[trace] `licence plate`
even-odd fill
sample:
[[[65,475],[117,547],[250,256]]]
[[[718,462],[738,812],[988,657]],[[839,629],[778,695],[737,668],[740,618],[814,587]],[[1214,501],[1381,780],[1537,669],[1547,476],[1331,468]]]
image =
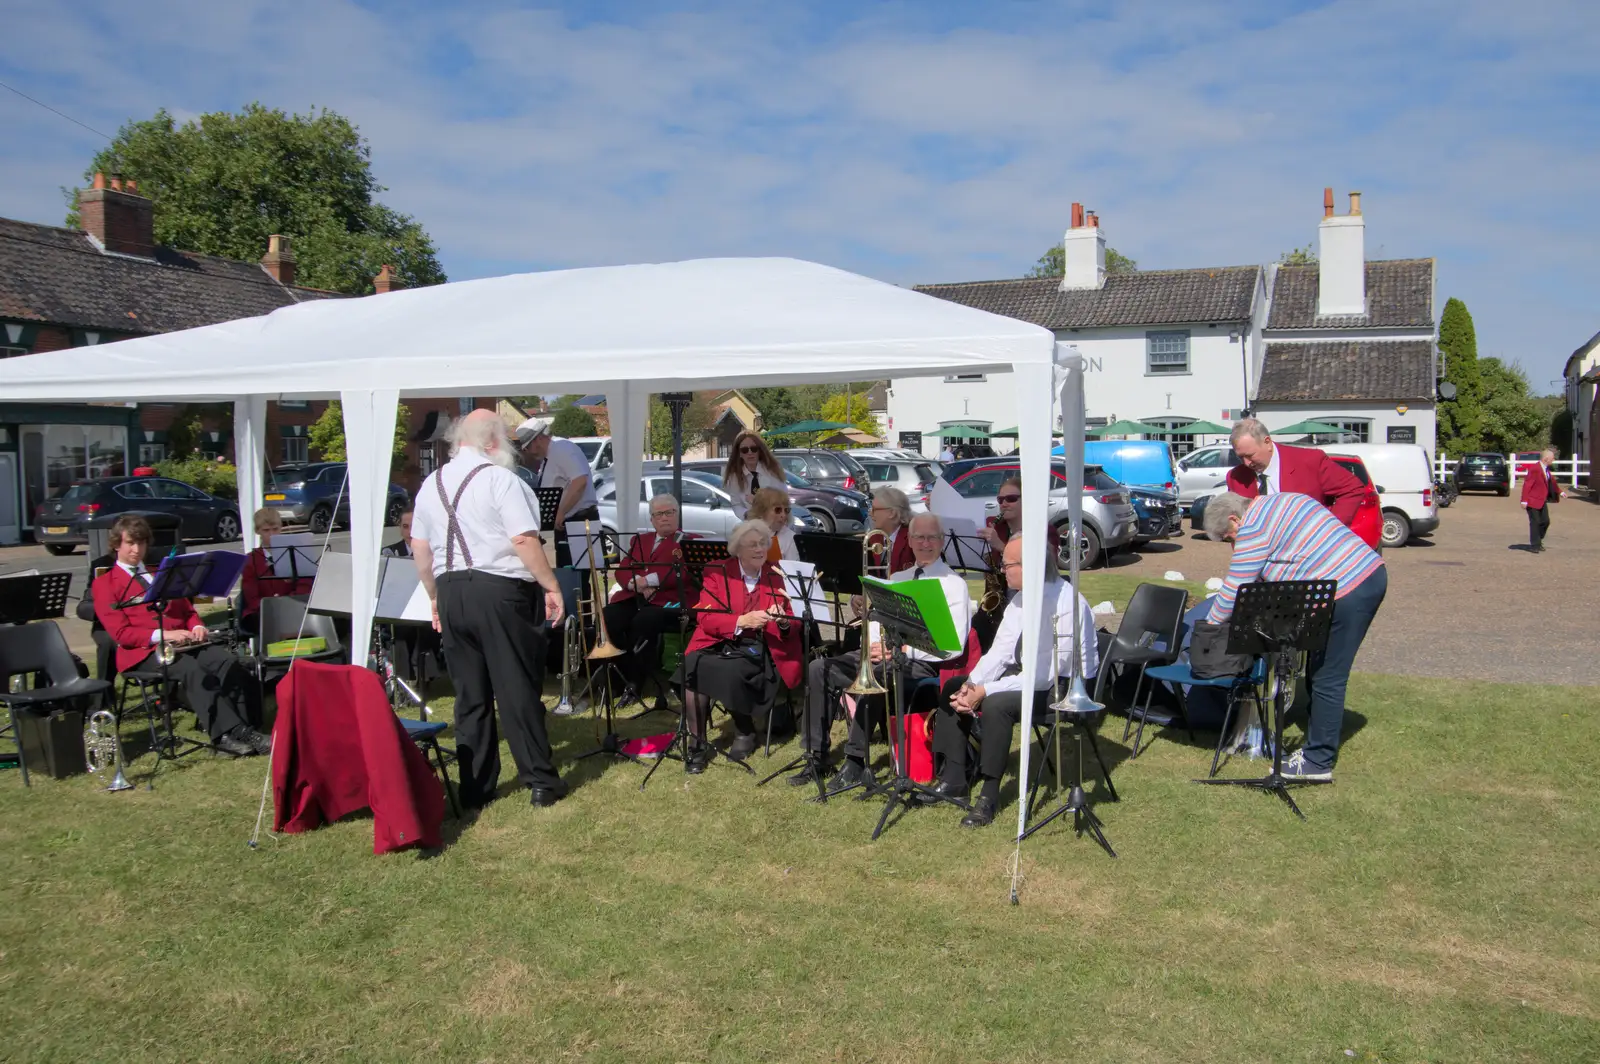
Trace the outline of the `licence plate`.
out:
[[[46,526],[44,530],[46,534],[65,534],[69,532],[69,526]]]
[[[286,495],[281,493],[272,493],[263,496],[264,501],[278,502],[285,500]]]

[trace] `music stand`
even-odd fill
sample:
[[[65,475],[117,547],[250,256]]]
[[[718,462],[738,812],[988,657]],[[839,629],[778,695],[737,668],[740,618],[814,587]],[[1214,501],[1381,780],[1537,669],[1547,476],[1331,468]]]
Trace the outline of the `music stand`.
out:
[[[833,597],[832,607],[834,616],[830,622],[835,632],[835,639],[822,641],[843,643],[839,635],[846,627],[842,620],[842,599],[860,593],[860,580],[863,562],[860,536],[831,533],[798,532],[795,536],[797,550],[800,560],[815,564],[817,568],[817,581],[822,590]]]
[[[1306,819],[1289,792],[1289,787],[1333,782],[1329,780],[1286,778],[1282,775],[1283,728],[1296,682],[1302,671],[1302,655],[1324,651],[1331,629],[1338,581],[1257,581],[1241,586],[1231,620],[1228,653],[1270,655],[1277,684],[1274,699],[1273,769],[1264,777],[1244,779],[1209,778],[1193,781],[1204,784],[1247,787],[1277,794],[1302,821]]]
[[[591,590],[590,600],[597,634],[603,624],[604,597],[593,593],[596,572],[600,574],[600,588],[606,588],[609,579],[608,559],[616,545],[607,541],[612,534],[601,526],[585,521],[579,527],[583,527],[582,551],[572,559],[574,567],[591,575],[579,585],[579,602],[586,587]],[[611,678],[615,670],[615,657],[593,659],[585,655],[585,662],[598,661],[598,666],[588,676],[578,698],[587,698],[592,707],[595,703],[595,683],[603,676],[603,717],[605,730],[595,748],[578,755],[574,760],[582,760],[595,755],[606,754],[637,763],[640,759],[622,750],[622,738],[614,731],[614,701]],[[567,528],[569,551],[572,540],[570,531],[576,523],[569,523]]]
[[[71,578],[71,572],[53,572],[9,576],[0,578],[0,624],[22,625],[32,621],[64,617],[66,600]]]
[[[800,607],[797,616],[801,624],[802,662],[808,662],[811,648],[811,629],[814,623],[813,609],[816,604],[812,598],[812,591],[821,586],[821,567],[814,564],[809,575],[797,567],[792,569],[785,566],[795,564],[779,562],[780,567],[784,573],[786,588],[792,582],[799,593]],[[777,777],[806,764],[814,758],[803,752],[758,782],[757,787],[765,785]],[[822,765],[826,760],[826,732],[825,728],[824,750],[814,757],[818,763],[816,767],[817,801],[825,803],[828,795]],[[802,672],[801,705],[806,705],[808,696],[806,674]],[[790,591],[791,605],[796,600],[796,594]],[[767,753],[770,757],[770,744]]]
[[[532,490],[538,503],[539,511],[540,528],[550,530],[559,536],[564,531],[557,526],[556,516],[564,489],[557,487],[539,487]]]
[[[910,779],[909,770],[908,730],[906,726],[906,693],[901,682],[906,659],[904,647],[908,646],[939,657],[962,648],[940,581],[935,578],[894,583],[863,576],[863,583],[868,586],[871,600],[869,618],[882,626],[884,645],[891,648],[888,673],[891,696],[891,757],[894,772],[887,782],[870,784],[858,800],[886,794],[888,801],[872,835],[873,842],[881,835],[896,807],[942,802],[966,809],[966,802]]]

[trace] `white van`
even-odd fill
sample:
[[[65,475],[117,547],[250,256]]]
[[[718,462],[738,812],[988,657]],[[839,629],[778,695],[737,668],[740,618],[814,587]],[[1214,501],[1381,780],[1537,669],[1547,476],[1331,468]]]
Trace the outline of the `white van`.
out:
[[[1434,480],[1427,452],[1422,446],[1414,444],[1329,444],[1319,448],[1330,454],[1352,455],[1360,458],[1379,493],[1383,519],[1382,545],[1386,548],[1403,546],[1410,537],[1430,535],[1439,525],[1438,508],[1434,490]]]
[[[601,437],[571,437],[570,442],[577,444],[588,460],[593,471],[597,473],[612,466],[611,436]]]

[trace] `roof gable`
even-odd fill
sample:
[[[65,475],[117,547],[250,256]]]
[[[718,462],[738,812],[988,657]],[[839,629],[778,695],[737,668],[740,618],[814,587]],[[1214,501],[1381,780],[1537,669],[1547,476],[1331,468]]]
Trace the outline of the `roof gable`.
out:
[[[161,333],[265,314],[275,309],[311,299],[337,298],[335,293],[281,285],[256,264],[157,246],[151,259],[104,252],[82,231],[0,218],[0,317],[135,334]]]
[[[1273,294],[1268,329],[1383,328],[1411,327],[1426,328],[1433,326],[1433,259],[1371,260],[1365,264],[1367,313],[1363,315],[1319,316],[1317,311],[1320,265],[1280,266],[1273,281]]]
[[[1108,274],[1102,289],[1061,291],[1059,278],[1034,278],[917,286],[916,291],[1053,329],[1182,324],[1248,320],[1261,270],[1257,265],[1194,269],[1138,271]]]
[[[1353,341],[1267,344],[1257,395],[1258,402],[1289,401],[1433,401],[1433,342],[1426,340],[1399,341]]]

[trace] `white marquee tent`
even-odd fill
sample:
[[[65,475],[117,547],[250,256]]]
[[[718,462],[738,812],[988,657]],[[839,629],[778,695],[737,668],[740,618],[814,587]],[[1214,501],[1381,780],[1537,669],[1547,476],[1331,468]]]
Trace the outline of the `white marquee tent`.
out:
[[[346,300],[322,300],[204,328],[5,360],[0,401],[234,401],[240,508],[245,515],[261,504],[266,401],[270,399],[339,398],[345,419],[352,521],[353,661],[364,662],[373,615],[392,429],[401,397],[599,392],[608,396],[621,529],[638,526],[637,501],[648,396],[662,391],[1010,371],[1016,381],[1026,525],[1044,527],[1054,398],[1059,393],[1067,419],[1082,418],[1082,359],[1042,328],[813,263],[780,258],[716,259],[512,275]],[[1034,617],[1041,612],[1045,539],[1025,539],[1023,606]],[[1033,687],[1039,627],[1027,626],[1024,689]],[[1026,780],[1029,744],[1024,740],[1022,771]],[[1082,432],[1067,432],[1066,439],[1081,446]]]

